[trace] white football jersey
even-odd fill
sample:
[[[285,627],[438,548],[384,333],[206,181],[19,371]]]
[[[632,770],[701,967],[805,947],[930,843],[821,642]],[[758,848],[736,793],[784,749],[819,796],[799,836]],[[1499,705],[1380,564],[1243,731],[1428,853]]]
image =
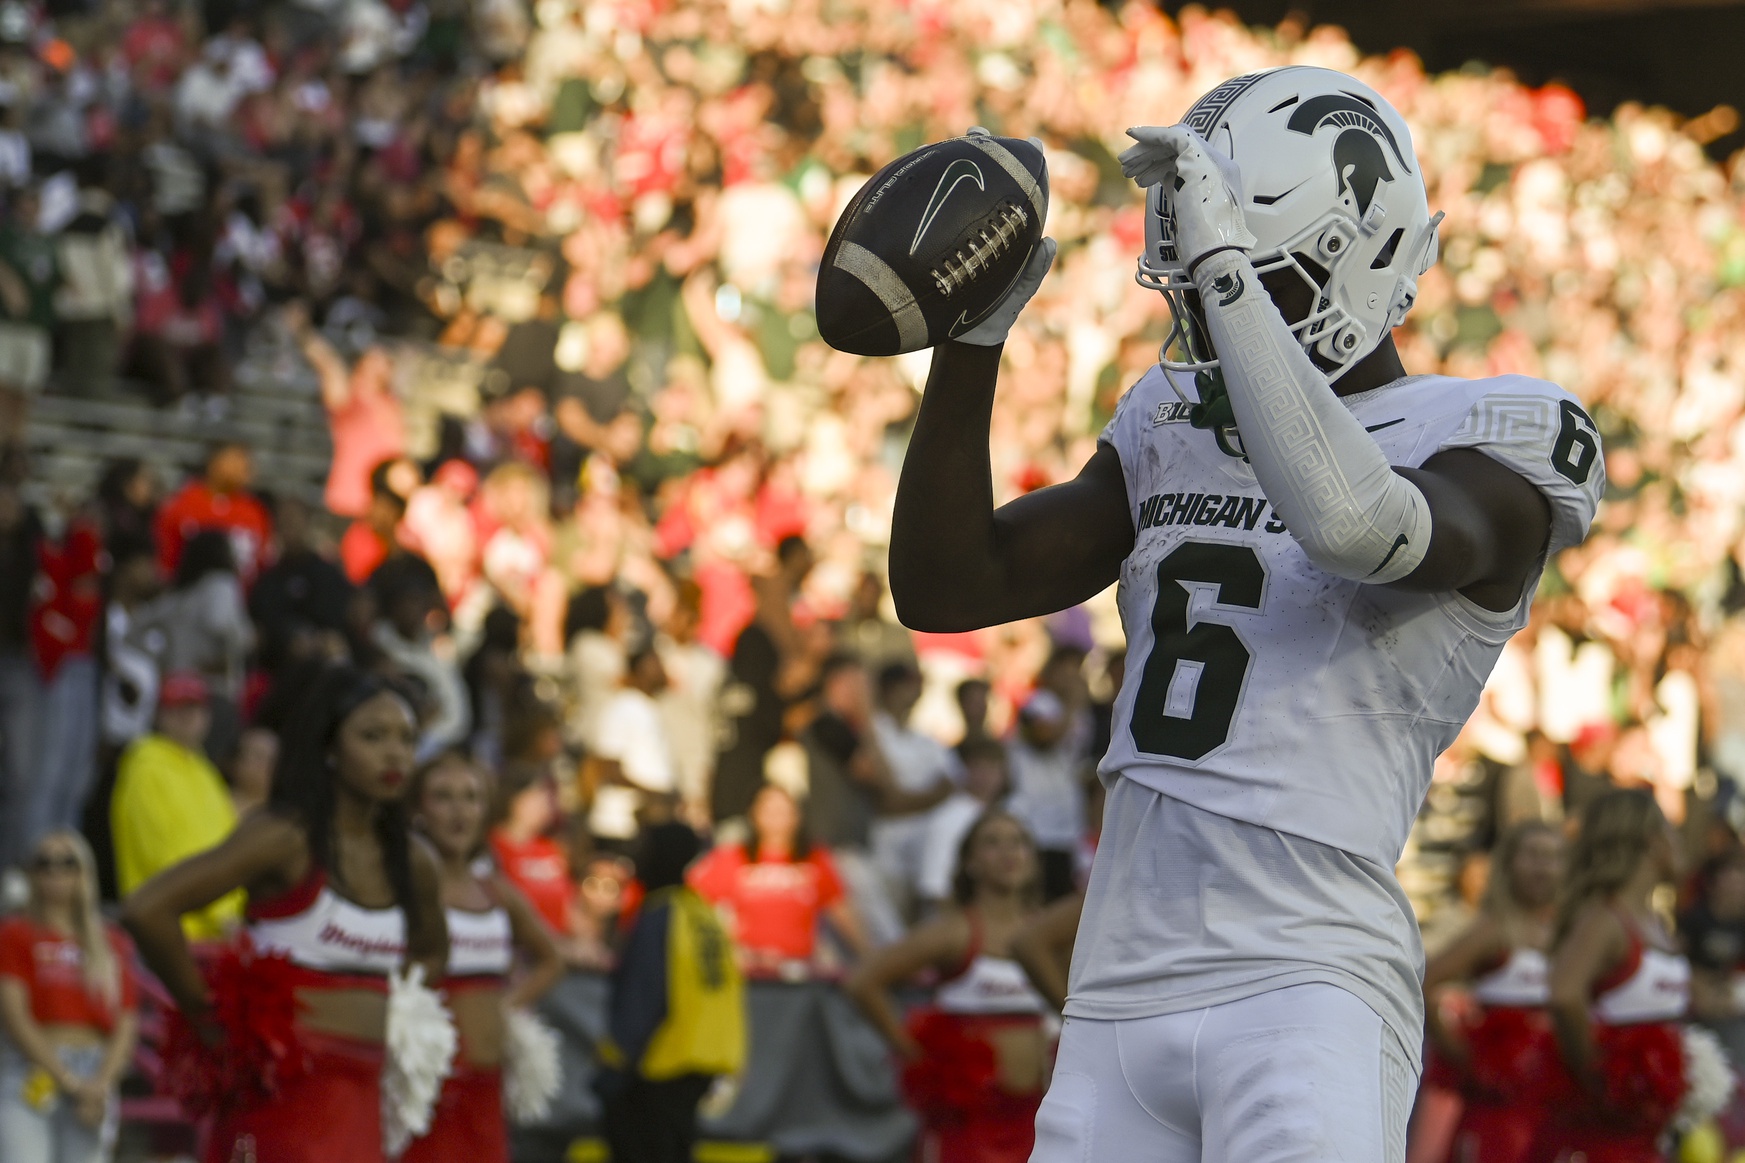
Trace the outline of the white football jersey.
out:
[[[1526,623],[1538,570],[1514,610],[1491,612],[1456,593],[1418,593],[1342,579],[1315,566],[1278,519],[1231,434],[1196,429],[1162,367],[1154,367],[1123,399],[1102,438],[1120,455],[1137,535],[1119,582],[1119,607],[1128,642],[1126,678],[1116,703],[1111,745],[1099,769],[1107,781],[1117,774],[1208,811],[1330,845],[1392,868],[1429,784],[1433,759],[1450,744],[1474,708],[1505,641]],[[1441,449],[1478,448],[1537,486],[1552,507],[1551,552],[1583,540],[1605,485],[1597,428],[1572,395],[1545,381],[1512,375],[1473,381],[1437,376],[1412,377],[1344,400],[1395,466],[1416,467]]]

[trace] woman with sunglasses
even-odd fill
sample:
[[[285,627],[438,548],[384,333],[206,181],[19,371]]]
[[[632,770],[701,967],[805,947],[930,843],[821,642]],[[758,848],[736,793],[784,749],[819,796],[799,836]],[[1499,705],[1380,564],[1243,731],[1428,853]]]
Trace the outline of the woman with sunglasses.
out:
[[[0,1021],[6,1036],[0,1043],[0,1159],[10,1163],[98,1163],[111,1158],[118,1118],[116,1086],[130,1059],[138,1030],[136,986],[130,970],[131,950],[126,937],[100,917],[95,863],[87,843],[73,831],[54,831],[40,840],[30,865],[28,910],[0,923]]]
[[[451,951],[443,988],[458,1029],[460,1050],[455,1069],[444,1084],[429,1132],[411,1141],[401,1163],[509,1163],[509,1149],[504,1099],[505,1068],[515,1049],[508,1014],[526,1009],[555,984],[564,968],[552,935],[529,901],[495,871],[481,876],[477,861],[484,848],[489,796],[485,774],[465,756],[451,752],[428,763],[415,775],[409,798],[415,827],[433,846],[441,861],[441,892]],[[510,982],[518,953],[527,967],[517,980]]]
[[[383,1073],[399,1066],[388,1054],[391,976],[419,966],[426,981],[439,981],[448,961],[448,939],[438,892],[439,866],[426,845],[411,838],[402,804],[413,765],[418,723],[411,702],[385,679],[348,667],[335,667],[316,676],[285,725],[270,800],[219,846],[162,872],[130,896],[122,914],[147,964],[163,982],[211,1055],[187,1068],[216,1110],[206,1158],[213,1163],[248,1160],[254,1163],[367,1163],[384,1159]],[[247,892],[247,938],[242,951],[221,959],[209,982],[191,954],[178,918],[238,888]],[[290,1031],[237,1030],[221,1018],[240,1007],[213,1004],[247,990],[252,1012],[293,1014]],[[292,1043],[267,1063],[247,1061],[259,1047]],[[228,1086],[212,1076],[228,1066]],[[262,996],[288,989],[295,997]]]

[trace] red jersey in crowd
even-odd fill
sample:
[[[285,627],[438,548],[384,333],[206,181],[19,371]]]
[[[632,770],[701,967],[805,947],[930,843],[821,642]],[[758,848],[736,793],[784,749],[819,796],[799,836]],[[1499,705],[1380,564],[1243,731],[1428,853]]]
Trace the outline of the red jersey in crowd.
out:
[[[344,573],[353,584],[362,585],[390,556],[393,546],[387,542],[365,521],[360,519],[352,522],[342,537],[339,548],[339,556]]]
[[[543,919],[558,933],[568,933],[571,929],[570,911],[576,895],[576,886],[571,876],[567,855],[557,843],[546,837],[538,837],[525,841],[515,841],[499,830],[491,835],[490,844],[500,871],[530,902]]]
[[[692,867],[687,878],[694,889],[711,902],[728,907],[733,912],[735,940],[749,952],[772,954],[786,959],[809,960],[814,952],[819,915],[846,895],[834,863],[825,849],[815,848],[801,860],[751,860],[744,845],[723,845],[712,850]]]
[[[186,540],[203,529],[220,529],[230,534],[239,577],[246,585],[251,584],[264,565],[264,556],[271,532],[271,520],[264,506],[248,493],[221,493],[214,490],[201,479],[190,482],[165,502],[157,515],[156,526],[161,568],[173,576]]]
[[[112,1007],[86,985],[83,949],[74,937],[54,930],[23,914],[0,922],[0,976],[21,982],[29,999],[32,1016],[39,1025],[83,1026],[110,1033],[119,1014],[137,1007],[137,983],[131,971],[133,953],[128,939],[112,926],[104,926],[120,972],[119,1006]]]
[[[174,83],[180,67],[188,54],[186,33],[183,24],[167,11],[148,11],[135,19],[124,34],[120,46],[121,54],[147,88],[164,88]]]
[[[102,608],[101,578],[105,563],[101,537],[95,526],[85,521],[72,524],[58,542],[44,537],[37,542],[38,573],[30,617],[30,633],[37,664],[45,680],[53,678],[64,658],[91,653],[94,633]]]

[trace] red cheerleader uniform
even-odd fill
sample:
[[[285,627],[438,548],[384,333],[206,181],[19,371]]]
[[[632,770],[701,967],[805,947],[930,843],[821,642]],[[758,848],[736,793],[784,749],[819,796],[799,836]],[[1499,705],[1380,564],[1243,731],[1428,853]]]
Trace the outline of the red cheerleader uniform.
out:
[[[438,1098],[429,1132],[413,1140],[400,1157],[402,1163],[509,1163],[509,1145],[503,1098],[502,1068],[469,1066],[467,1048],[464,1044]],[[511,922],[507,910],[500,905],[479,913],[452,908],[446,910],[451,955],[443,988],[450,996],[473,989],[504,989],[514,956]]]
[[[1544,1073],[1556,1054],[1547,1012],[1549,963],[1543,951],[1517,946],[1499,966],[1475,980],[1470,994],[1481,1007],[1463,1027],[1470,1054],[1469,1068],[1456,1079],[1465,1104],[1453,1137],[1451,1163],[1524,1163],[1540,1131],[1546,1110],[1541,1091]]]
[[[924,1137],[933,1143],[935,1163],[1026,1163],[1034,1146],[1034,1122],[1043,1089],[1015,1095],[997,1084],[995,1054],[989,1036],[1000,1030],[1021,1027],[1040,1029],[1054,1017],[1046,1001],[1037,993],[1016,961],[982,953],[979,923],[971,912],[972,944],[961,969],[937,988],[933,1006],[914,1015],[909,1026],[927,1057],[904,1071],[904,1089],[922,1117]]]
[[[1618,910],[1630,942],[1623,961],[1596,986],[1592,1013],[1602,1095],[1585,1094],[1559,1065],[1561,1094],[1548,1099],[1552,1109],[1530,1163],[1567,1163],[1582,1155],[1588,1163],[1665,1163],[1658,1143],[1685,1094],[1681,1023],[1688,1007],[1691,970],[1686,957],[1646,943],[1632,918]]]
[[[302,1068],[282,1073],[272,1094],[219,1106],[205,1154],[206,1163],[378,1163],[384,1159],[380,1106],[383,1045],[294,1027]],[[281,957],[293,968],[289,983],[304,989],[365,988],[386,993],[388,976],[400,968],[405,953],[405,919],[401,908],[367,909],[338,896],[317,868],[300,885],[280,898],[248,904],[247,931],[256,953]]]

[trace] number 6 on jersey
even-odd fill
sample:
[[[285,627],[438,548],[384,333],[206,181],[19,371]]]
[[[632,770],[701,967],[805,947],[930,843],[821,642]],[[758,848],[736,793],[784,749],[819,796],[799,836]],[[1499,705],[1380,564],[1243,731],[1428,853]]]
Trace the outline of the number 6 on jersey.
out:
[[[1137,751],[1196,761],[1226,742],[1253,655],[1233,628],[1225,624],[1202,620],[1189,629],[1188,616],[1191,594],[1184,581],[1217,585],[1215,604],[1260,610],[1267,574],[1255,550],[1245,545],[1188,541],[1171,552],[1157,566],[1157,595],[1151,617],[1154,645],[1144,665],[1129,728]],[[1178,682],[1180,663],[1198,667],[1200,673],[1191,693],[1191,711],[1186,717],[1176,713],[1171,695]]]

